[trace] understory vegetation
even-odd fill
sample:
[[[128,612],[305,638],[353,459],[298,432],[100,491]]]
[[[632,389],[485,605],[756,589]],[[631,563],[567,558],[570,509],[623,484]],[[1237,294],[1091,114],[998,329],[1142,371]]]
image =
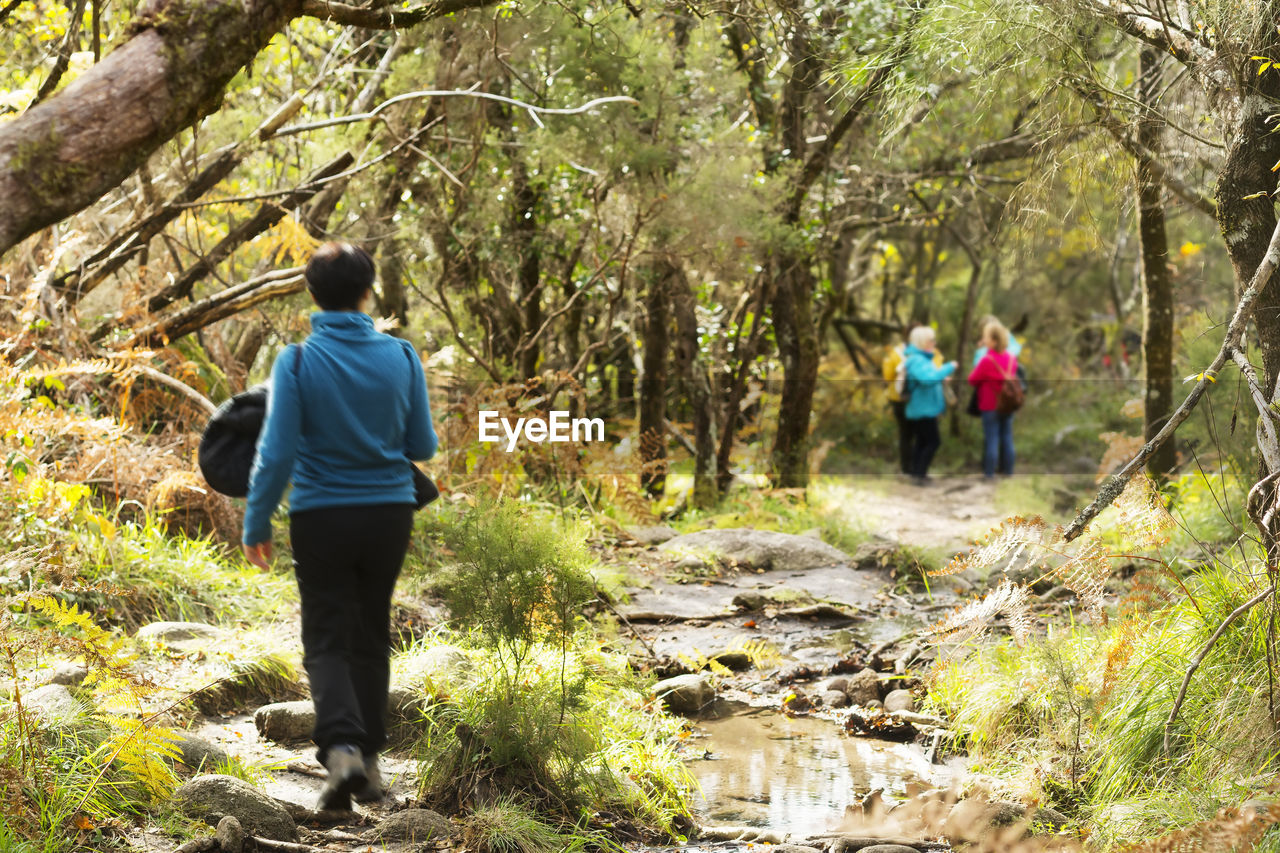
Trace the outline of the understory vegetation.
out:
[[[1280,127],[1280,0],[345,0],[0,0],[0,853],[98,852],[147,822],[183,836],[196,830],[166,803],[199,761],[184,753],[196,721],[306,694],[284,509],[274,520],[274,571],[250,569],[239,551],[244,505],[211,490],[197,468],[199,435],[218,405],[268,379],[279,353],[309,334],[315,308],[305,267],[328,242],[361,261],[361,306],[421,362],[439,449],[423,466],[443,495],[417,518],[394,612],[400,743],[421,769],[414,799],[447,812],[468,850],[537,853],[681,840],[696,829],[681,729],[649,693],[658,672],[750,680],[719,661],[731,657],[791,692],[782,710],[810,713],[797,681],[766,670],[786,654],[817,680],[799,633],[835,646],[826,619],[850,626],[839,654],[928,695],[987,787],[1066,814],[1063,846],[1207,853],[1253,844],[1280,814],[1280,698],[1276,630],[1280,572]],[[813,537],[849,554],[870,601],[834,601],[844,567],[805,577],[748,562],[647,550],[668,537],[711,528],[757,528],[811,537],[787,547],[838,563]],[[975,353],[1007,346],[1027,375],[1024,403],[984,412],[990,439],[1009,425],[1017,458],[987,459],[982,420],[966,414]],[[723,592],[738,588],[683,626],[737,645],[658,654],[644,631],[679,615],[626,603],[682,590]],[[565,414],[592,421],[591,440],[491,440],[480,429],[495,418],[544,426]],[[914,374],[955,361],[946,384],[897,375],[895,348],[924,331]],[[202,640],[145,631],[158,622],[194,622]],[[248,779],[270,771],[231,760],[217,769]],[[955,542],[1007,518],[955,560]],[[942,660],[930,677],[910,667],[934,654]],[[953,589],[973,599],[943,614]]]
[[[1058,808],[1099,850],[1171,833],[1191,825],[1205,825],[1191,849],[1233,849],[1239,838],[1280,819],[1271,809],[1280,754],[1274,722],[1280,697],[1276,677],[1274,608],[1254,605],[1269,597],[1275,583],[1257,546],[1231,514],[1241,498],[1238,478],[1225,472],[1211,477],[1189,475],[1168,488],[1172,537],[1145,541],[1130,525],[1102,522],[1116,576],[1106,582],[1118,603],[1090,618],[1048,622],[1023,639],[975,640],[951,648],[932,674],[930,702],[957,725],[958,747],[968,751],[973,766],[997,791]],[[1257,845],[1240,849],[1280,850],[1280,832],[1270,831]],[[1263,822],[1246,827],[1234,819],[1252,808]]]

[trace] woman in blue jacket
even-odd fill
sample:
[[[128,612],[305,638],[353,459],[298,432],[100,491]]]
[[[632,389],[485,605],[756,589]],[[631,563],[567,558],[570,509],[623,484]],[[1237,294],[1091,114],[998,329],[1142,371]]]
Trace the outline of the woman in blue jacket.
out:
[[[929,326],[918,326],[911,331],[908,345],[905,350],[906,375],[904,392],[909,396],[905,408],[905,417],[909,424],[912,444],[909,474],[918,486],[929,483],[928,470],[941,441],[938,420],[945,409],[945,397],[942,384],[958,367],[954,360],[941,365],[934,364],[936,345],[936,333]]]
[[[270,518],[290,481],[290,539],[300,595],[304,659],[316,712],[313,739],[329,776],[320,797],[319,809],[350,809],[350,796],[368,802],[384,796],[376,757],[385,744],[389,669],[391,596],[408,546],[415,503],[412,472],[405,459],[428,460],[437,448],[421,361],[408,343],[375,331],[372,318],[362,310],[371,298],[375,267],[368,253],[348,243],[326,243],[315,252],[305,271],[309,293],[320,310],[311,317],[312,333],[302,345],[286,347],[273,364],[266,414],[251,474],[243,534],[244,553],[251,563],[266,569],[272,553]]]

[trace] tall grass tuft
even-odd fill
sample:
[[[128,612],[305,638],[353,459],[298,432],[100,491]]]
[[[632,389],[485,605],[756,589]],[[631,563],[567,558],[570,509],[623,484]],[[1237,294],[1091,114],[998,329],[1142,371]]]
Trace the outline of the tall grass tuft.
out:
[[[606,816],[676,838],[688,819],[689,777],[669,744],[675,738],[677,724],[650,711],[625,658],[599,648],[580,613],[592,594],[581,532],[557,520],[508,504],[484,507],[451,533],[448,542],[458,562],[446,571],[440,587],[454,617],[452,642],[468,650],[469,667],[439,684],[416,749],[422,762],[420,796],[439,809],[494,815],[509,813],[516,803],[572,838],[586,815]]]

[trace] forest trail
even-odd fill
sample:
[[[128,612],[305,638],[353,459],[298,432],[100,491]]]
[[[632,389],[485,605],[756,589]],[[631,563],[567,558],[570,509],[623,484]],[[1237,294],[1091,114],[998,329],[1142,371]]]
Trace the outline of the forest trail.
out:
[[[911,682],[894,681],[894,660],[901,655],[931,657],[917,642],[924,627],[972,592],[953,577],[936,579],[926,591],[904,566],[915,557],[937,566],[1002,520],[998,485],[976,477],[950,477],[924,487],[890,478],[853,478],[824,484],[809,495],[827,517],[858,532],[865,543],[834,565],[789,564],[785,556],[762,562],[697,560],[659,546],[624,544],[607,548],[599,557],[625,570],[618,612],[630,622],[634,656],[656,655],[657,672],[696,671],[719,652],[750,649],[761,658],[746,670],[715,677],[715,704],[692,718],[687,762],[700,787],[696,808],[711,840],[737,826],[755,827],[760,840],[804,839],[804,826],[834,830],[850,802],[850,792],[881,788],[890,796],[904,797],[910,786],[947,787],[965,773],[961,764],[929,761],[922,746],[845,735],[825,687],[833,675],[876,666],[882,693]],[[391,793],[385,805],[363,806],[347,819],[316,819],[306,809],[318,796],[324,775],[304,737],[273,737],[255,726],[253,705],[223,717],[203,717],[185,734],[213,752],[238,758],[263,793],[286,804],[302,825],[302,839],[310,845],[350,846],[414,800],[418,770],[411,754],[400,745],[382,758]],[[725,534],[781,536],[792,554],[829,547],[812,532],[803,537],[735,527]],[[307,731],[310,703],[306,699],[281,708],[280,731]],[[134,849],[172,851],[174,842],[156,829],[132,835]],[[812,696],[813,709],[797,715],[781,712],[791,693]],[[299,654],[297,634],[284,628],[277,638],[280,652]],[[701,849],[736,849],[723,841]],[[399,849],[386,841],[375,849]]]
[[[902,545],[939,552],[943,557],[966,548],[977,538],[1002,522],[1008,513],[999,509],[997,502],[997,484],[976,475],[941,478],[924,487],[896,478],[881,478],[872,482],[853,481],[838,490],[845,495],[839,505],[849,524],[870,534]]]

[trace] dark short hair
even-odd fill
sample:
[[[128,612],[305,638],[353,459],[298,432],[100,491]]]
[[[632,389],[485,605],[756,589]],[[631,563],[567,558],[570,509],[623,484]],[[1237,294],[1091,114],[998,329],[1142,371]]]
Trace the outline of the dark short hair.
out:
[[[365,292],[371,288],[375,277],[375,267],[372,257],[363,249],[346,242],[326,242],[316,250],[307,264],[305,275],[308,289],[319,307],[324,310],[356,310]]]

